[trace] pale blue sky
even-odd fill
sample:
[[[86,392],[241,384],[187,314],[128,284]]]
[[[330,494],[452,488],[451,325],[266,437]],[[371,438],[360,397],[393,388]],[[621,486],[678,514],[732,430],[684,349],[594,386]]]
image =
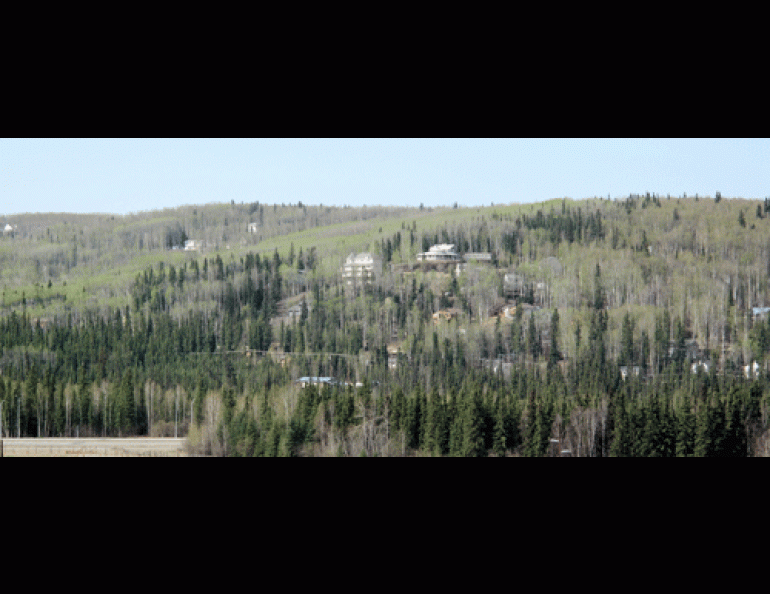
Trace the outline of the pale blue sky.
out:
[[[770,193],[770,139],[229,139],[0,139],[0,216],[24,212],[105,212],[121,214],[181,205],[220,202],[302,203],[332,205],[452,205],[455,201],[466,206],[516,202],[523,203],[566,197],[580,199],[599,195],[616,197],[636,193],[713,195],[719,190],[724,197],[763,198]]]

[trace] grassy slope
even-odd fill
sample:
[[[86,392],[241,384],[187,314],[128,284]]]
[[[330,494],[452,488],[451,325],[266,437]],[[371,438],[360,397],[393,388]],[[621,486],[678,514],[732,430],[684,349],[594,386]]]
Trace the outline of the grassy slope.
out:
[[[615,297],[627,292],[631,299],[610,313],[610,336],[619,336],[620,321],[627,310],[637,322],[637,329],[652,335],[657,307],[644,303],[645,277],[664,285],[661,292],[675,315],[689,315],[693,320],[692,333],[702,336],[708,323],[713,337],[719,317],[726,315],[723,305],[726,286],[720,279],[751,274],[766,284],[766,271],[769,219],[756,219],[756,201],[726,199],[718,204],[708,199],[662,199],[660,206],[637,207],[628,212],[620,205],[600,200],[566,201],[568,208],[580,208],[584,215],[601,208],[608,239],[605,243],[586,245],[539,245],[534,260],[528,261],[529,243],[525,242],[519,269],[533,277],[541,275],[538,264],[545,256],[556,255],[566,268],[563,277],[551,280],[552,306],[560,308],[565,342],[571,342],[575,322],[579,319],[587,331],[585,308],[573,306],[592,295],[595,264],[601,262],[604,288]],[[414,257],[404,249],[404,237],[415,222],[418,238],[423,232],[433,233],[445,225],[471,228],[495,215],[534,216],[537,211],[561,213],[563,200],[557,199],[535,204],[397,211],[383,210],[380,217],[326,225],[265,239],[254,245],[254,237],[237,230],[242,224],[219,228],[227,233],[227,241],[219,241],[220,248],[192,254],[179,251],[122,249],[115,237],[132,230],[157,229],[180,220],[190,221],[194,207],[184,207],[177,212],[166,210],[135,217],[52,215],[32,215],[37,236],[21,244],[7,238],[0,241],[0,281],[6,303],[21,301],[22,291],[29,298],[65,295],[67,305],[74,308],[103,306],[122,307],[129,303],[129,286],[137,274],[161,261],[178,267],[191,258],[212,260],[219,254],[226,263],[252,250],[267,256],[275,250],[287,257],[293,243],[295,254],[316,247],[322,275],[334,275],[347,253],[379,249],[379,242],[401,231],[404,258]],[[76,236],[93,263],[79,265],[53,280],[51,290],[26,259],[10,257],[20,246],[44,260],[59,251],[71,250],[71,242],[52,244],[46,240],[46,228],[58,238]],[[205,231],[213,234],[212,225],[235,212],[225,204],[197,208],[199,220],[208,221]],[[48,307],[30,306],[27,311],[33,316],[48,316],[65,311],[62,301],[53,301]],[[609,239],[613,228],[629,248],[611,250]],[[644,254],[634,250],[645,233],[653,254]],[[291,208],[275,208],[276,217],[287,217]],[[738,226],[738,215],[743,210],[747,227]],[[88,248],[89,242],[102,248]],[[233,249],[223,249],[227,242]]]

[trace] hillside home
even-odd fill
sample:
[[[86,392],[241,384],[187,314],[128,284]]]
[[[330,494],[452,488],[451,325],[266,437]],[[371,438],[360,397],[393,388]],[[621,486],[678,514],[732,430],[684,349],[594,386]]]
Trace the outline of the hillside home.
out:
[[[442,320],[445,321],[450,321],[458,316],[461,312],[461,310],[457,308],[449,308],[444,310],[440,310],[434,313],[433,313],[432,317],[435,324],[439,324]]]
[[[299,303],[287,308],[286,313],[286,318],[289,323],[295,322],[300,320],[302,316],[303,305],[301,301],[300,303]],[[308,317],[312,309],[312,303],[305,302],[306,314]]]
[[[334,386],[340,383],[333,377],[316,377],[314,376],[310,377],[306,376],[295,380],[295,383],[299,385],[302,389],[310,385],[321,386],[325,385],[328,386]]]
[[[713,368],[713,363],[710,361],[698,361],[691,364],[691,373],[696,374],[700,371],[706,374],[709,374]]]
[[[350,253],[346,259],[342,269],[342,276],[346,281],[349,286],[356,284],[364,284],[372,282],[382,274],[382,259],[367,252],[356,254]]]
[[[398,358],[401,351],[400,345],[391,343],[387,346],[388,358],[388,366],[389,370],[395,370],[398,366]]]
[[[438,244],[433,246],[426,252],[418,253],[417,256],[418,261],[425,262],[439,262],[443,263],[452,262],[459,262],[462,260],[462,256],[455,251],[455,244]]]
[[[748,365],[743,367],[744,374],[747,379],[754,378],[758,378],[760,374],[760,366],[755,360],[750,366]]]
[[[620,369],[621,378],[625,381],[629,375],[629,374],[633,374],[634,376],[639,377],[641,372],[641,367],[637,366],[627,367],[629,366],[621,366]]]
[[[257,233],[258,229],[258,224],[256,223],[249,223],[247,229],[248,233]]]
[[[700,359],[703,355],[696,339],[685,339],[684,344],[685,360],[693,360]],[[669,348],[669,356],[673,358],[675,355],[677,348],[675,341],[671,341]]]
[[[196,251],[200,250],[203,246],[203,242],[199,240],[185,240],[184,251]]]
[[[519,297],[524,295],[526,288],[526,282],[524,277],[520,274],[513,272],[505,273],[503,287],[505,296],[511,298]]]

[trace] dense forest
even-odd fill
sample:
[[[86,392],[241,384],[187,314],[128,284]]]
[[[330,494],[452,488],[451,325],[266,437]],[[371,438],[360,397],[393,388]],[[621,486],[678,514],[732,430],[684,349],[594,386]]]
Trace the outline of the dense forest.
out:
[[[0,239],[0,415],[3,436],[187,436],[191,454],[239,456],[768,456],[770,323],[770,202],[717,196],[713,197],[634,195],[616,199],[554,200],[539,204],[438,208],[329,207],[303,205],[213,204],[126,215],[27,214],[5,218],[14,228]],[[348,285],[339,271],[347,254],[367,251],[382,260],[382,273],[371,283]],[[421,264],[416,256],[437,244],[452,244],[459,253],[489,254],[489,259],[442,266]]]

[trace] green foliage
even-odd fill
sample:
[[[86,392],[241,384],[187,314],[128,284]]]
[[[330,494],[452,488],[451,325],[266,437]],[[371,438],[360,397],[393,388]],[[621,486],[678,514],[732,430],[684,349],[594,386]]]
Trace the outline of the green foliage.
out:
[[[768,203],[715,199],[662,201],[650,194],[621,200],[553,201],[535,205],[440,209],[340,209],[294,205],[215,205],[121,218],[114,222],[73,215],[74,224],[50,220],[38,236],[5,238],[0,241],[0,279],[4,284],[0,321],[0,388],[4,430],[28,436],[168,434],[176,421],[183,436],[191,424],[199,426],[203,451],[241,456],[331,454],[359,455],[547,455],[553,427],[563,439],[580,439],[580,455],[715,456],[750,455],[767,426],[767,378],[745,379],[739,367],[770,356],[770,322],[751,315],[751,307],[770,302],[766,282],[770,248],[764,228]],[[454,243],[460,252],[491,251],[493,260],[474,275],[414,269],[416,252],[438,242]],[[339,264],[348,253],[369,249],[392,265],[374,285],[353,294],[339,279]],[[490,322],[485,310],[502,304],[502,274],[515,271],[525,280],[517,299],[540,309]],[[290,381],[304,375],[331,375],[342,381],[365,378],[364,386],[298,390]],[[171,250],[184,236],[208,241],[206,254]],[[454,322],[433,327],[432,311],[452,306],[463,312]],[[724,224],[749,210],[757,208],[756,229]],[[515,364],[493,374],[482,361],[500,357]],[[711,359],[713,372],[689,373],[696,359]],[[618,366],[641,366],[641,375],[621,379]],[[387,344],[400,347],[396,368],[388,368]],[[547,272],[540,264],[552,255],[564,270]],[[261,233],[247,234],[247,222],[257,222]],[[292,305],[300,306],[297,317],[286,314]],[[696,340],[702,354],[691,354]]]

